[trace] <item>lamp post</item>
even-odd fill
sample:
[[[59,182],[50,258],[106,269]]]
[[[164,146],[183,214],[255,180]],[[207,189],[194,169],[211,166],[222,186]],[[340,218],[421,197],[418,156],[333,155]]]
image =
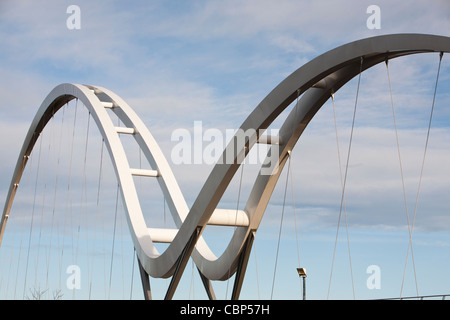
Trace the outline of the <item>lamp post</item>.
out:
[[[297,268],[297,271],[300,278],[302,278],[303,286],[303,300],[306,300],[306,280],[305,280],[307,276],[305,268]]]

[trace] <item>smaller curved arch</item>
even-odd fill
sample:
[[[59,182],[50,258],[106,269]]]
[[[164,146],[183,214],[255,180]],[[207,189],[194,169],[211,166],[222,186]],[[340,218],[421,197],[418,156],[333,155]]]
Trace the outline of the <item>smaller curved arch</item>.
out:
[[[122,104],[123,108],[117,109],[120,117],[125,123],[139,130],[139,138],[146,143],[153,138],[141,121],[121,99],[105,89],[97,87],[66,83],[55,87],[47,96],[42,103],[34,118],[23,143],[13,175],[0,224],[0,245],[14,198],[29,157],[35,144],[46,125],[55,113],[67,103],[74,99],[79,99],[88,110],[95,122],[103,138],[114,168],[120,188],[131,236],[138,255],[141,260],[157,259],[160,255],[153,243],[143,217],[142,212],[127,158],[118,134],[105,108],[104,102],[111,103],[118,107],[118,102]],[[173,178],[171,171],[164,167],[159,158],[151,153],[150,158],[154,163],[158,163],[159,167],[168,178]],[[171,181],[167,184],[165,178],[159,177],[160,184],[165,186],[168,194],[177,187],[176,182]],[[183,197],[178,197],[177,208],[183,205]],[[158,155],[159,147],[151,146],[153,152]],[[165,275],[172,266],[166,266]],[[148,147],[145,151],[148,157]],[[169,201],[174,207],[174,201]],[[109,96],[108,93],[114,97]]]

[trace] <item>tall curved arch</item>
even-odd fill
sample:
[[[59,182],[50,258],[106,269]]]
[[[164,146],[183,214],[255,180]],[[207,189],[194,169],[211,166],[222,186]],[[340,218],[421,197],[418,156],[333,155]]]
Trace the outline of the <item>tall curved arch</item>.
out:
[[[242,124],[240,128],[245,131],[251,128],[255,130],[255,136],[248,139],[248,143],[245,147],[238,151],[235,160],[241,153],[247,153],[259,138],[258,134],[269,126],[285,108],[291,104],[298,96],[302,95],[298,104],[289,115],[279,132],[280,145],[277,149],[279,153],[279,165],[278,170],[269,175],[260,173],[257,178],[246,205],[245,210],[249,217],[250,222],[247,228],[237,228],[232,239],[222,255],[218,259],[202,260],[198,255],[196,261],[202,261],[202,264],[197,264],[204,275],[211,279],[223,280],[233,274],[240,263],[239,259],[245,254],[246,243],[257,229],[276,183],[287,158],[287,154],[292,150],[303,131],[319,109],[330,97],[335,92],[352,78],[361,72],[381,62],[407,55],[429,52],[450,52],[450,37],[420,34],[396,34],[374,37],[360,40],[343,45],[327,52],[310,61],[292,73],[267,95]],[[192,220],[197,219],[197,225],[208,218],[239,166],[235,164],[222,164],[214,167],[192,208],[190,212],[203,212],[203,216],[188,215]],[[223,160],[229,149],[235,146],[229,144],[223,154]]]

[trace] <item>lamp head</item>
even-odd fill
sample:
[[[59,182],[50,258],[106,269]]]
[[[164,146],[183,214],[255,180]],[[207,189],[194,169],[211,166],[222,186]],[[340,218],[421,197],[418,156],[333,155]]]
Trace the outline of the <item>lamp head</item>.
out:
[[[305,277],[307,276],[306,271],[306,269],[304,268],[297,268],[298,275],[301,277]]]

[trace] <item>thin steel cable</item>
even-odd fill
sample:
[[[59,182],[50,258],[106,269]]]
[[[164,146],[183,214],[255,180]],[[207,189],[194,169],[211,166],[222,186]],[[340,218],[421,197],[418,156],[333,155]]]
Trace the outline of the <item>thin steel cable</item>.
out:
[[[37,245],[35,275],[35,289],[37,286],[37,282],[38,276],[37,276],[40,263],[39,262],[41,247],[42,233],[44,221],[44,214],[46,202],[47,192],[48,177],[49,165],[48,165],[50,158],[51,149],[53,133],[54,123],[54,119],[52,114],[50,121],[50,129],[48,134],[48,144],[46,158],[45,163],[46,163],[44,175],[43,174],[44,183],[42,199],[41,213],[39,229],[38,243]]]
[[[342,168],[341,157],[339,139],[338,131],[336,114],[335,107],[335,102],[334,93],[331,94],[332,102],[333,113],[335,132],[337,148],[338,163],[340,176],[341,188],[343,188],[343,181]],[[347,215],[345,199],[344,198],[343,205],[343,209],[344,211],[346,228],[347,238],[348,247],[350,247],[349,244],[350,242],[349,237],[348,226]]]
[[[283,203],[282,208],[282,212],[280,220],[280,226],[278,236],[277,248],[276,255],[275,264],[274,268],[272,284],[271,295],[271,301],[273,297],[273,295],[275,282],[277,266],[278,262],[279,250],[281,238],[282,229],[284,214],[285,208],[285,204],[287,189],[289,177],[289,172],[290,166],[288,166],[288,171],[286,175],[286,181],[285,185]],[[289,162],[290,160],[290,152],[288,152],[287,156],[289,157]]]
[[[294,188],[293,182],[292,169],[290,168],[291,164],[291,156],[289,159],[289,168],[291,185],[292,201],[293,209],[294,223],[296,239],[297,253],[298,262],[298,266],[301,267],[300,258],[300,249],[298,235],[298,229],[296,215],[295,205]]]
[[[256,249],[256,245],[254,245],[254,250],[255,266],[255,270],[256,280],[257,286],[258,300],[260,299],[260,291],[259,278],[258,267],[257,258]]]
[[[60,270],[62,270],[62,262],[64,255],[65,236],[65,232],[67,224],[67,219],[70,218],[70,224],[72,227],[72,197],[71,188],[72,170],[73,154],[75,135],[75,131],[77,119],[78,99],[76,99],[76,103],[75,105],[73,125],[72,130],[72,135],[70,151],[68,179],[67,188],[67,192],[65,212],[64,216],[63,237],[61,248],[60,263]],[[71,227],[71,236],[72,258],[73,256],[73,231]],[[59,286],[61,289],[61,278],[62,272],[60,272],[59,282]]]
[[[15,280],[14,293],[13,298],[15,301],[16,297],[17,289],[17,284],[20,267],[21,257],[23,246],[23,242],[24,232],[25,230],[22,226],[20,233],[20,242],[18,255],[17,270]],[[32,170],[31,170],[33,162],[33,157],[27,156],[24,157],[28,157],[29,164],[28,168],[24,185],[28,186],[31,180]],[[24,171],[25,167],[25,160],[22,165],[22,171]],[[8,279],[9,281],[9,276]]]
[[[343,187],[343,179],[342,168],[341,157],[339,139],[337,124],[337,119],[336,117],[334,91],[331,95],[332,103],[333,115],[335,131],[337,150],[338,164],[340,176],[341,190]],[[333,255],[332,266],[330,276],[330,281],[328,291],[328,297],[329,297],[331,285],[332,273],[333,273],[336,247],[337,239],[340,226],[340,218],[339,216],[336,238],[335,246]],[[346,214],[345,198],[344,201],[344,213]],[[348,237],[348,232],[347,235]]]
[[[6,295],[9,291],[9,283],[11,278],[11,272],[13,264],[13,263],[14,250],[12,249],[9,250],[12,251],[9,255],[9,265],[8,272],[6,277],[7,281],[5,293]],[[6,273],[2,270],[1,272],[0,289],[2,289],[3,285],[4,277]],[[8,258],[8,256],[5,256],[5,259],[2,259],[2,260],[6,261],[6,258]],[[2,264],[2,269],[4,268]],[[3,252],[4,254],[4,251]]]
[[[241,168],[240,179],[239,184],[237,201],[235,217],[235,226],[237,223],[237,218],[240,202],[241,189],[242,185],[242,180],[244,167],[244,163],[242,163]],[[227,299],[229,285],[230,273],[230,269],[228,272],[228,277],[226,289],[226,294],[225,299]],[[236,230],[237,226],[233,229]]]
[[[443,52],[440,52],[439,61],[436,79],[435,83],[434,92],[431,108],[427,132],[425,145],[420,174],[419,179],[418,188],[416,196],[415,206],[413,216],[413,218],[410,235],[406,261],[404,271],[400,296],[402,295],[403,286],[406,270],[409,252],[411,248],[412,251],[412,234],[414,227],[416,216],[418,206],[418,202],[421,189],[421,185],[424,168],[429,140],[434,109],[440,72],[442,59],[443,55]],[[419,296],[418,289],[417,290],[417,296]]]
[[[348,168],[351,151],[353,136],[356,114],[358,100],[359,94],[361,77],[363,62],[363,57],[361,57],[360,62],[360,71],[358,77],[357,89],[354,107],[353,114],[349,145],[348,147],[346,163],[343,183],[342,187],[342,191],[340,204],[340,208],[338,220],[338,224],[336,234],[332,263],[327,299],[329,298],[332,278],[334,264],[337,245],[338,240],[338,236],[342,211],[344,204],[346,183],[347,183]],[[351,259],[349,240],[348,241],[348,248],[350,265],[350,269],[352,284],[353,297],[355,300],[355,292],[353,275]],[[345,222],[347,226],[347,216],[345,213]]]
[[[296,241],[297,251],[298,267],[301,267],[300,254],[300,249],[298,235],[298,231],[296,215],[295,204],[294,190],[293,179],[292,171],[291,166],[291,156],[289,159],[289,168],[288,170],[290,174],[291,188],[292,198],[293,212],[294,218],[294,222]]]
[[[98,222],[99,214],[99,206],[101,191],[103,168],[103,152],[104,146],[103,139],[102,139],[100,155],[99,173],[98,176],[97,194],[96,203],[96,208],[95,225],[97,226]],[[91,299],[92,286],[93,276],[94,263],[94,259],[92,259],[91,262],[91,277],[89,280],[89,299]],[[94,229],[93,242],[93,247],[92,251],[95,252],[96,237],[96,233],[97,227],[95,227]]]
[[[90,120],[90,113],[89,111],[88,116],[85,141],[84,152],[83,172],[82,183],[81,194],[80,205],[79,220],[78,219],[77,237],[76,248],[75,265],[78,265],[79,245],[80,234],[81,228],[81,224],[83,207],[83,203],[86,202],[84,210],[87,211],[87,202],[86,197],[87,199],[86,186],[86,176],[87,156],[89,136]],[[76,286],[74,286],[73,291],[73,298],[75,298]],[[86,255],[87,260],[89,260],[89,256],[87,250]],[[88,228],[86,224],[86,236],[88,233]],[[89,268],[87,268],[88,278],[89,280]],[[88,245],[88,241],[86,241],[86,245]],[[87,263],[89,266],[89,261]]]
[[[125,260],[124,247],[124,234],[123,230],[124,218],[124,213],[123,215],[124,209],[122,199],[120,199],[121,207],[121,214],[119,219],[120,227],[120,247],[121,251],[120,252],[121,260],[122,274],[121,272],[122,279],[122,283],[123,299],[125,299],[125,265],[124,258]]]
[[[294,222],[295,229],[296,243],[297,249],[298,267],[301,267],[300,256],[300,249],[298,235],[298,231],[296,215],[296,208],[295,203],[293,179],[291,165],[291,157],[289,157],[289,168],[288,170],[290,174],[291,185],[292,201],[293,208]],[[297,90],[297,97],[295,109],[297,113],[298,110],[298,104],[300,92],[300,90]]]
[[[100,199],[101,205],[101,213],[102,233],[102,247],[101,251],[106,254],[103,254],[103,271],[104,291],[104,297],[107,297],[107,274],[106,243],[105,220],[105,216],[104,203],[103,198],[104,200],[104,188],[102,188],[100,196],[101,200]],[[102,144],[104,145],[105,141],[102,137]]]
[[[194,262],[195,261],[191,260],[191,277],[189,293],[189,299],[191,300],[195,300],[195,292],[194,275],[194,271],[195,269]]]
[[[405,211],[408,228],[409,237],[411,238],[411,225],[409,217],[409,212],[407,202],[406,190],[404,176],[400,147],[396,117],[393,95],[392,86],[390,77],[389,62],[388,60],[385,61],[386,67],[389,87],[392,112],[393,116],[393,122],[395,131],[397,151],[398,156],[401,175],[403,194],[405,206]],[[418,286],[416,274],[415,261],[413,251],[411,245],[411,250],[413,266],[415,282],[417,294],[418,296]],[[401,288],[400,296],[401,296],[404,282],[404,278],[403,277]]]
[[[57,161],[55,169],[55,177],[54,196],[52,213],[51,226],[50,240],[49,249],[49,253],[47,257],[47,268],[46,283],[46,287],[48,287],[49,275],[49,271],[51,251],[53,236],[53,230],[55,214],[57,203],[57,191],[59,179],[59,170],[60,166],[62,141],[64,123],[65,115],[65,107],[63,107],[62,110],[61,129],[59,135],[59,143],[58,148]]]
[[[114,259],[115,243],[116,238],[117,220],[118,207],[119,193],[119,181],[117,184],[116,199],[114,221],[112,240],[111,258],[110,263],[110,271],[108,295],[108,299],[110,299],[112,283],[112,279],[113,263]],[[117,121],[117,126],[120,126],[121,122],[120,118],[118,116]]]
[[[114,222],[113,230],[112,245],[111,255],[110,266],[110,273],[109,282],[108,299],[110,299],[111,290],[112,278],[113,260],[114,256],[115,240],[116,232],[117,214],[118,208],[119,188],[119,183],[117,184],[116,199],[115,209]]]
[[[26,294],[27,275],[28,275],[29,260],[30,254],[31,240],[34,223],[35,204],[36,198],[37,188],[41,158],[42,140],[43,139],[40,139],[38,157],[38,162],[36,172],[36,174],[34,192],[33,203],[31,219],[30,224],[29,235],[27,253],[25,272],[24,280],[23,293],[23,298],[25,298]]]
[[[334,123],[336,140],[337,150],[338,163],[340,178],[341,189],[343,190],[344,186],[343,180],[342,167],[340,148],[339,138],[338,131],[336,114],[335,105],[335,97],[334,92],[331,94],[333,114]],[[340,225],[340,216],[339,216],[337,229],[336,234],[335,246],[334,248],[332,266],[330,275],[330,279],[328,291],[328,298],[329,298],[331,286],[332,275],[334,267],[335,256],[337,241]],[[346,226],[348,247],[349,247],[349,240],[348,225],[346,217],[345,222]],[[347,218],[347,213],[346,209],[345,198],[343,201],[344,214]]]
[[[133,289],[134,279],[134,275],[135,263],[136,257],[137,259],[136,252],[134,246],[133,247],[133,254],[132,265],[132,269],[130,285],[130,300],[132,300]]]

